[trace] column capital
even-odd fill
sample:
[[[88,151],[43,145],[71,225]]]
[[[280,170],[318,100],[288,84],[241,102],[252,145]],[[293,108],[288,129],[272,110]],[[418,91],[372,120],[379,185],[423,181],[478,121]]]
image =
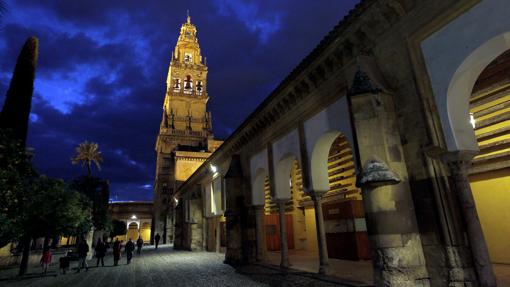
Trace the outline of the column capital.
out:
[[[308,194],[313,200],[321,200],[323,196],[328,192],[326,191],[320,191],[310,190]]]
[[[468,150],[447,151],[438,147],[433,147],[426,151],[427,155],[433,158],[439,159],[448,166],[452,175],[467,175],[471,164],[472,159],[478,154],[478,151]]]
[[[371,159],[367,160],[363,166],[363,170],[361,176],[358,180],[359,186],[364,187],[373,187],[397,184],[401,182],[400,178],[395,172],[391,170],[385,162],[374,157]]]

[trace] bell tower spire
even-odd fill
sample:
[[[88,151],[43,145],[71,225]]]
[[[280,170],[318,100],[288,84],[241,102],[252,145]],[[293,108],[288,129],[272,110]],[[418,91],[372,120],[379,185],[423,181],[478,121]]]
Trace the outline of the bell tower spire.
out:
[[[211,113],[207,111],[208,94],[207,87],[207,79],[208,69],[202,57],[198,39],[196,26],[192,22],[188,10],[186,20],[181,26],[176,45],[172,52],[168,71],[167,84],[163,105],[163,115],[158,136],[156,142],[156,175],[154,187],[154,233],[161,233],[161,238],[165,240],[173,237],[172,212],[173,194],[177,187],[191,175],[222,142],[213,139]]]

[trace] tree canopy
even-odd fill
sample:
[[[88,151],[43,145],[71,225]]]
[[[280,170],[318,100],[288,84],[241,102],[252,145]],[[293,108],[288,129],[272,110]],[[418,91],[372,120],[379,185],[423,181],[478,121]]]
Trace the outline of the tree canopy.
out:
[[[0,130],[0,222],[2,222],[0,229],[0,246],[3,246],[11,241],[19,238],[23,231],[20,220],[20,212],[24,207],[24,203],[29,197],[28,191],[26,187],[30,179],[36,176],[36,174],[29,162],[28,158],[22,145],[21,141],[12,139],[6,130]]]
[[[91,201],[92,207],[91,212],[92,218],[92,223],[95,228],[100,230],[104,230],[108,227],[110,220],[108,213],[109,191],[109,185],[107,181],[97,177],[87,176],[83,176],[73,180],[70,184],[71,189],[80,193],[84,195]]]
[[[110,238],[114,238],[115,236],[124,235],[127,233],[127,227],[125,222],[123,221],[113,219],[111,223],[112,225],[112,229],[110,233]]]
[[[90,229],[90,216],[91,204],[87,197],[69,188],[67,184],[60,180],[38,175],[32,167],[24,150],[21,146],[20,141],[10,138],[2,131],[0,135],[0,179],[0,220],[2,224],[0,231],[0,245],[4,245],[11,241],[18,240],[23,236],[38,237],[51,237],[62,234],[67,235],[81,235]]]

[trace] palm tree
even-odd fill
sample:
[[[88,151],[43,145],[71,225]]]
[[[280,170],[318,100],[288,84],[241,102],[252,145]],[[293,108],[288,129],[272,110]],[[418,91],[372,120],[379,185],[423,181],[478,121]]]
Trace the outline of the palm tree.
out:
[[[91,177],[91,166],[93,162],[99,170],[101,169],[100,164],[103,160],[103,158],[97,143],[85,141],[86,142],[80,143],[76,150],[76,156],[71,159],[73,164],[77,164],[81,163],[82,167],[87,165],[88,176]]]

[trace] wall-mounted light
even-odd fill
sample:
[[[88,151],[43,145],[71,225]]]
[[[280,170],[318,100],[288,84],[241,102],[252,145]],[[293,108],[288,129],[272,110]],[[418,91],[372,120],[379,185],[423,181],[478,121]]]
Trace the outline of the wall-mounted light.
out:
[[[212,173],[216,173],[217,171],[217,167],[216,166],[211,164],[210,167],[210,169]]]
[[[471,113],[468,115],[470,116],[470,120],[469,120],[474,130],[475,127],[475,123],[476,123],[474,116],[474,115],[475,114]]]
[[[132,215],[131,218],[132,219],[137,219],[136,215]]]
[[[178,199],[174,197],[175,205],[177,206],[179,202],[179,200]]]

